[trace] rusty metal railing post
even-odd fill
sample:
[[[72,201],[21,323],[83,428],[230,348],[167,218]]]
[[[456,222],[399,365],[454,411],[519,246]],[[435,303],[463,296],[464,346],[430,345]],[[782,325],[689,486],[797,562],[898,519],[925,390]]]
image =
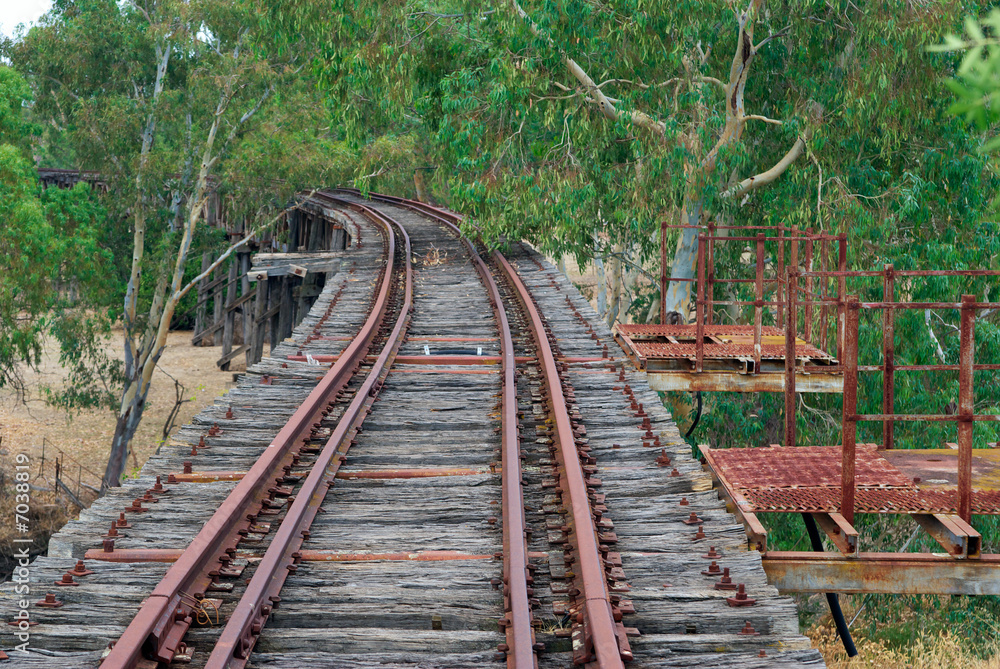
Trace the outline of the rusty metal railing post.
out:
[[[706,299],[706,314],[705,321],[706,325],[711,325],[713,321],[714,284],[715,280],[714,249],[715,225],[713,221],[708,221],[708,236],[706,252],[706,270],[707,276]]]
[[[795,367],[796,363],[795,346],[797,335],[797,314],[795,305],[797,293],[797,272],[793,264],[786,269],[787,301],[787,316],[785,332],[785,405],[784,409],[785,425],[785,447],[792,447],[796,446],[796,398]]]
[[[838,360],[843,359],[845,318],[845,308],[846,276],[845,276],[847,260],[846,233],[841,233],[838,237],[838,274],[837,313],[837,356]]]
[[[777,285],[776,302],[778,303],[777,312],[777,325],[779,328],[784,327],[785,315],[784,297],[785,289],[783,282],[785,276],[784,259],[784,235],[785,227],[779,223],[778,228],[777,263]]]
[[[825,276],[828,266],[827,262],[829,250],[828,238],[824,235],[821,240],[820,263],[820,271],[825,274],[820,280],[820,290],[819,290],[821,302],[820,313],[820,331],[819,348],[825,352],[827,351],[828,335],[829,326],[828,321],[829,312],[826,301],[829,297],[830,292],[829,287],[829,277]]]
[[[806,276],[806,288],[807,300],[804,306],[804,338],[807,343],[812,343],[813,289],[813,278],[810,276]],[[812,230],[807,228],[806,233],[808,236],[805,247],[805,268],[807,272],[813,272],[813,247]]]
[[[702,372],[704,355],[704,331],[705,319],[704,315],[705,303],[705,235],[699,235],[697,261],[697,275],[698,279],[697,286],[696,313],[696,372]]]
[[[848,296],[846,302],[846,337],[843,364],[845,369],[844,374],[842,430],[841,513],[848,523],[853,524],[854,519],[856,442],[857,412],[858,359],[859,351],[858,341],[859,337],[860,304],[857,296]]]
[[[764,284],[763,280],[764,258],[764,242],[765,234],[757,234],[756,248],[755,294],[754,311],[754,367],[753,374],[759,373],[762,352],[761,345],[761,339]]]
[[[667,324],[666,314],[667,268],[667,223],[665,219],[661,221],[660,238],[660,257],[661,261],[660,276],[660,324],[663,325]]]
[[[882,411],[886,416],[894,414],[894,336],[895,308],[885,308],[883,314],[883,402]],[[890,303],[894,301],[894,269],[892,264],[886,264],[884,270],[883,302]],[[883,434],[882,449],[892,449],[894,445],[894,422],[891,418],[883,421]]]
[[[974,295],[964,294],[962,298],[960,329],[959,392],[958,452],[958,515],[967,523],[971,522],[972,466],[974,391],[975,299]]]

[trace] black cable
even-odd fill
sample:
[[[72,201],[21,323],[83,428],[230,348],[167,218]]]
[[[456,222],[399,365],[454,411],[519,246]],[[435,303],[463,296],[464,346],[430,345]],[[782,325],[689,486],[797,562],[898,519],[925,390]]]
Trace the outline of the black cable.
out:
[[[483,354],[476,349],[440,349],[438,350],[431,350],[430,355],[470,355],[474,356]]]
[[[694,421],[685,433],[684,438],[687,439],[692,434],[700,419],[702,412],[702,395],[701,391],[697,391],[696,394],[697,402],[697,406],[696,415]]]
[[[838,633],[849,658],[859,654],[854,643],[839,603],[839,599],[837,593],[826,593],[828,604]],[[813,550],[821,553],[824,549],[817,525],[811,515],[807,513],[802,514]]]

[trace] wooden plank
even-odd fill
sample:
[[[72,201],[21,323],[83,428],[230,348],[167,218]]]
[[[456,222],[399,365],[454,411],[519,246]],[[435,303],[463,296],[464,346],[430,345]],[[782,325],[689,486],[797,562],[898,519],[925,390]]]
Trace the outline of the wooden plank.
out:
[[[237,348],[223,355],[216,363],[221,369],[227,369],[229,363],[237,358],[248,350],[249,346],[244,344]]]
[[[227,290],[225,304],[224,327],[223,331],[222,352],[224,359],[232,353],[235,330],[235,309],[234,305],[236,298],[238,271],[236,260],[229,263]],[[235,356],[218,363],[221,370],[228,371],[231,360],[235,359]]]
[[[205,340],[209,336],[218,331],[224,327],[224,320],[220,320],[215,322],[203,330],[195,334],[192,338],[192,345],[196,345]]]

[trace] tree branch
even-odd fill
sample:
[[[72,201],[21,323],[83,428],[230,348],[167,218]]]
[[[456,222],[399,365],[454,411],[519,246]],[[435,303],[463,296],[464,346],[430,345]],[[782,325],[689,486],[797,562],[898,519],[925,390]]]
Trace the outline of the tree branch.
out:
[[[755,189],[773,182],[786,171],[789,166],[804,152],[806,144],[804,138],[800,136],[795,142],[792,147],[779,162],[769,169],[746,179],[721,194],[722,199],[738,199]]]
[[[612,120],[618,120],[622,114],[604,94],[589,75],[553,41],[551,37],[544,33],[538,25],[534,23],[516,0],[510,0],[513,7],[519,16],[525,21],[532,33],[545,41],[560,54],[563,63],[572,76],[578,80],[604,116]],[[626,113],[634,125],[644,128],[663,138],[667,132],[665,122],[659,121],[640,111],[631,111]]]
[[[205,270],[194,278],[177,293],[178,300],[184,297],[191,289],[208,276],[238,249],[246,244],[263,231],[271,227],[279,221],[285,213],[297,207],[300,202],[294,204],[284,208],[276,216],[247,234],[240,240],[230,246]],[[307,201],[316,191],[315,189],[307,195],[300,198]]]

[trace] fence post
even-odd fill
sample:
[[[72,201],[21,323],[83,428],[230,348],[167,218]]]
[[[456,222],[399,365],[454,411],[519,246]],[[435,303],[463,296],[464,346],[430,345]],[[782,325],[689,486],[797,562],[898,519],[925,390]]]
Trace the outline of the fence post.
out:
[[[842,233],[838,237],[838,272],[842,272],[838,275],[837,312],[837,356],[838,360],[842,359],[844,354],[845,301],[846,285],[846,276],[842,273],[846,272],[846,234]]]
[[[784,327],[785,318],[784,309],[785,311],[784,301],[785,287],[782,282],[785,276],[784,257],[784,234],[785,228],[782,224],[778,224],[778,236],[779,238],[777,250],[777,282],[776,302],[778,302],[777,313],[777,325],[779,328]]]
[[[696,372],[703,372],[704,345],[704,330],[705,320],[704,315],[705,301],[705,235],[699,235],[697,258],[697,278],[698,276],[696,307]]]
[[[754,312],[754,374],[759,373],[761,358],[761,337],[763,302],[763,290],[764,240],[765,234],[757,234],[756,247],[755,293]]]
[[[706,252],[706,271],[707,277],[705,324],[710,326],[713,322],[714,278],[714,238],[716,234],[715,225],[714,221],[708,221],[708,236]]]
[[[974,367],[975,325],[975,296],[967,294],[962,296],[960,334],[959,386],[958,459],[958,515],[967,523],[971,522],[972,462],[974,398]]]
[[[813,291],[814,282],[812,276],[806,276],[806,301],[804,307],[804,340],[808,343],[812,343]],[[806,229],[807,238],[805,246],[805,268],[807,272],[813,272],[813,246],[812,229]]]
[[[660,275],[660,325],[666,325],[666,301],[667,279],[667,261],[666,263],[667,253],[666,249],[667,241],[667,220],[662,219],[660,229],[660,258],[661,262]]]
[[[894,334],[895,308],[885,308],[883,315],[883,362],[884,366],[883,379],[883,401],[882,412],[886,415],[894,414]],[[894,302],[894,269],[892,264],[886,264],[884,270],[883,302]],[[887,449],[892,449],[894,445],[894,420],[888,419],[883,421],[883,439],[882,448]]]
[[[796,397],[795,366],[796,362],[795,349],[797,334],[797,314],[795,305],[797,293],[797,273],[794,265],[789,265],[786,270],[787,302],[787,317],[785,331],[785,408],[784,412],[785,424],[785,447],[792,447],[796,446]]]
[[[844,377],[843,400],[842,431],[841,514],[852,525],[854,521],[857,406],[858,361],[858,344],[860,309],[858,296],[848,296],[846,304],[846,338],[843,364],[845,368]]]

